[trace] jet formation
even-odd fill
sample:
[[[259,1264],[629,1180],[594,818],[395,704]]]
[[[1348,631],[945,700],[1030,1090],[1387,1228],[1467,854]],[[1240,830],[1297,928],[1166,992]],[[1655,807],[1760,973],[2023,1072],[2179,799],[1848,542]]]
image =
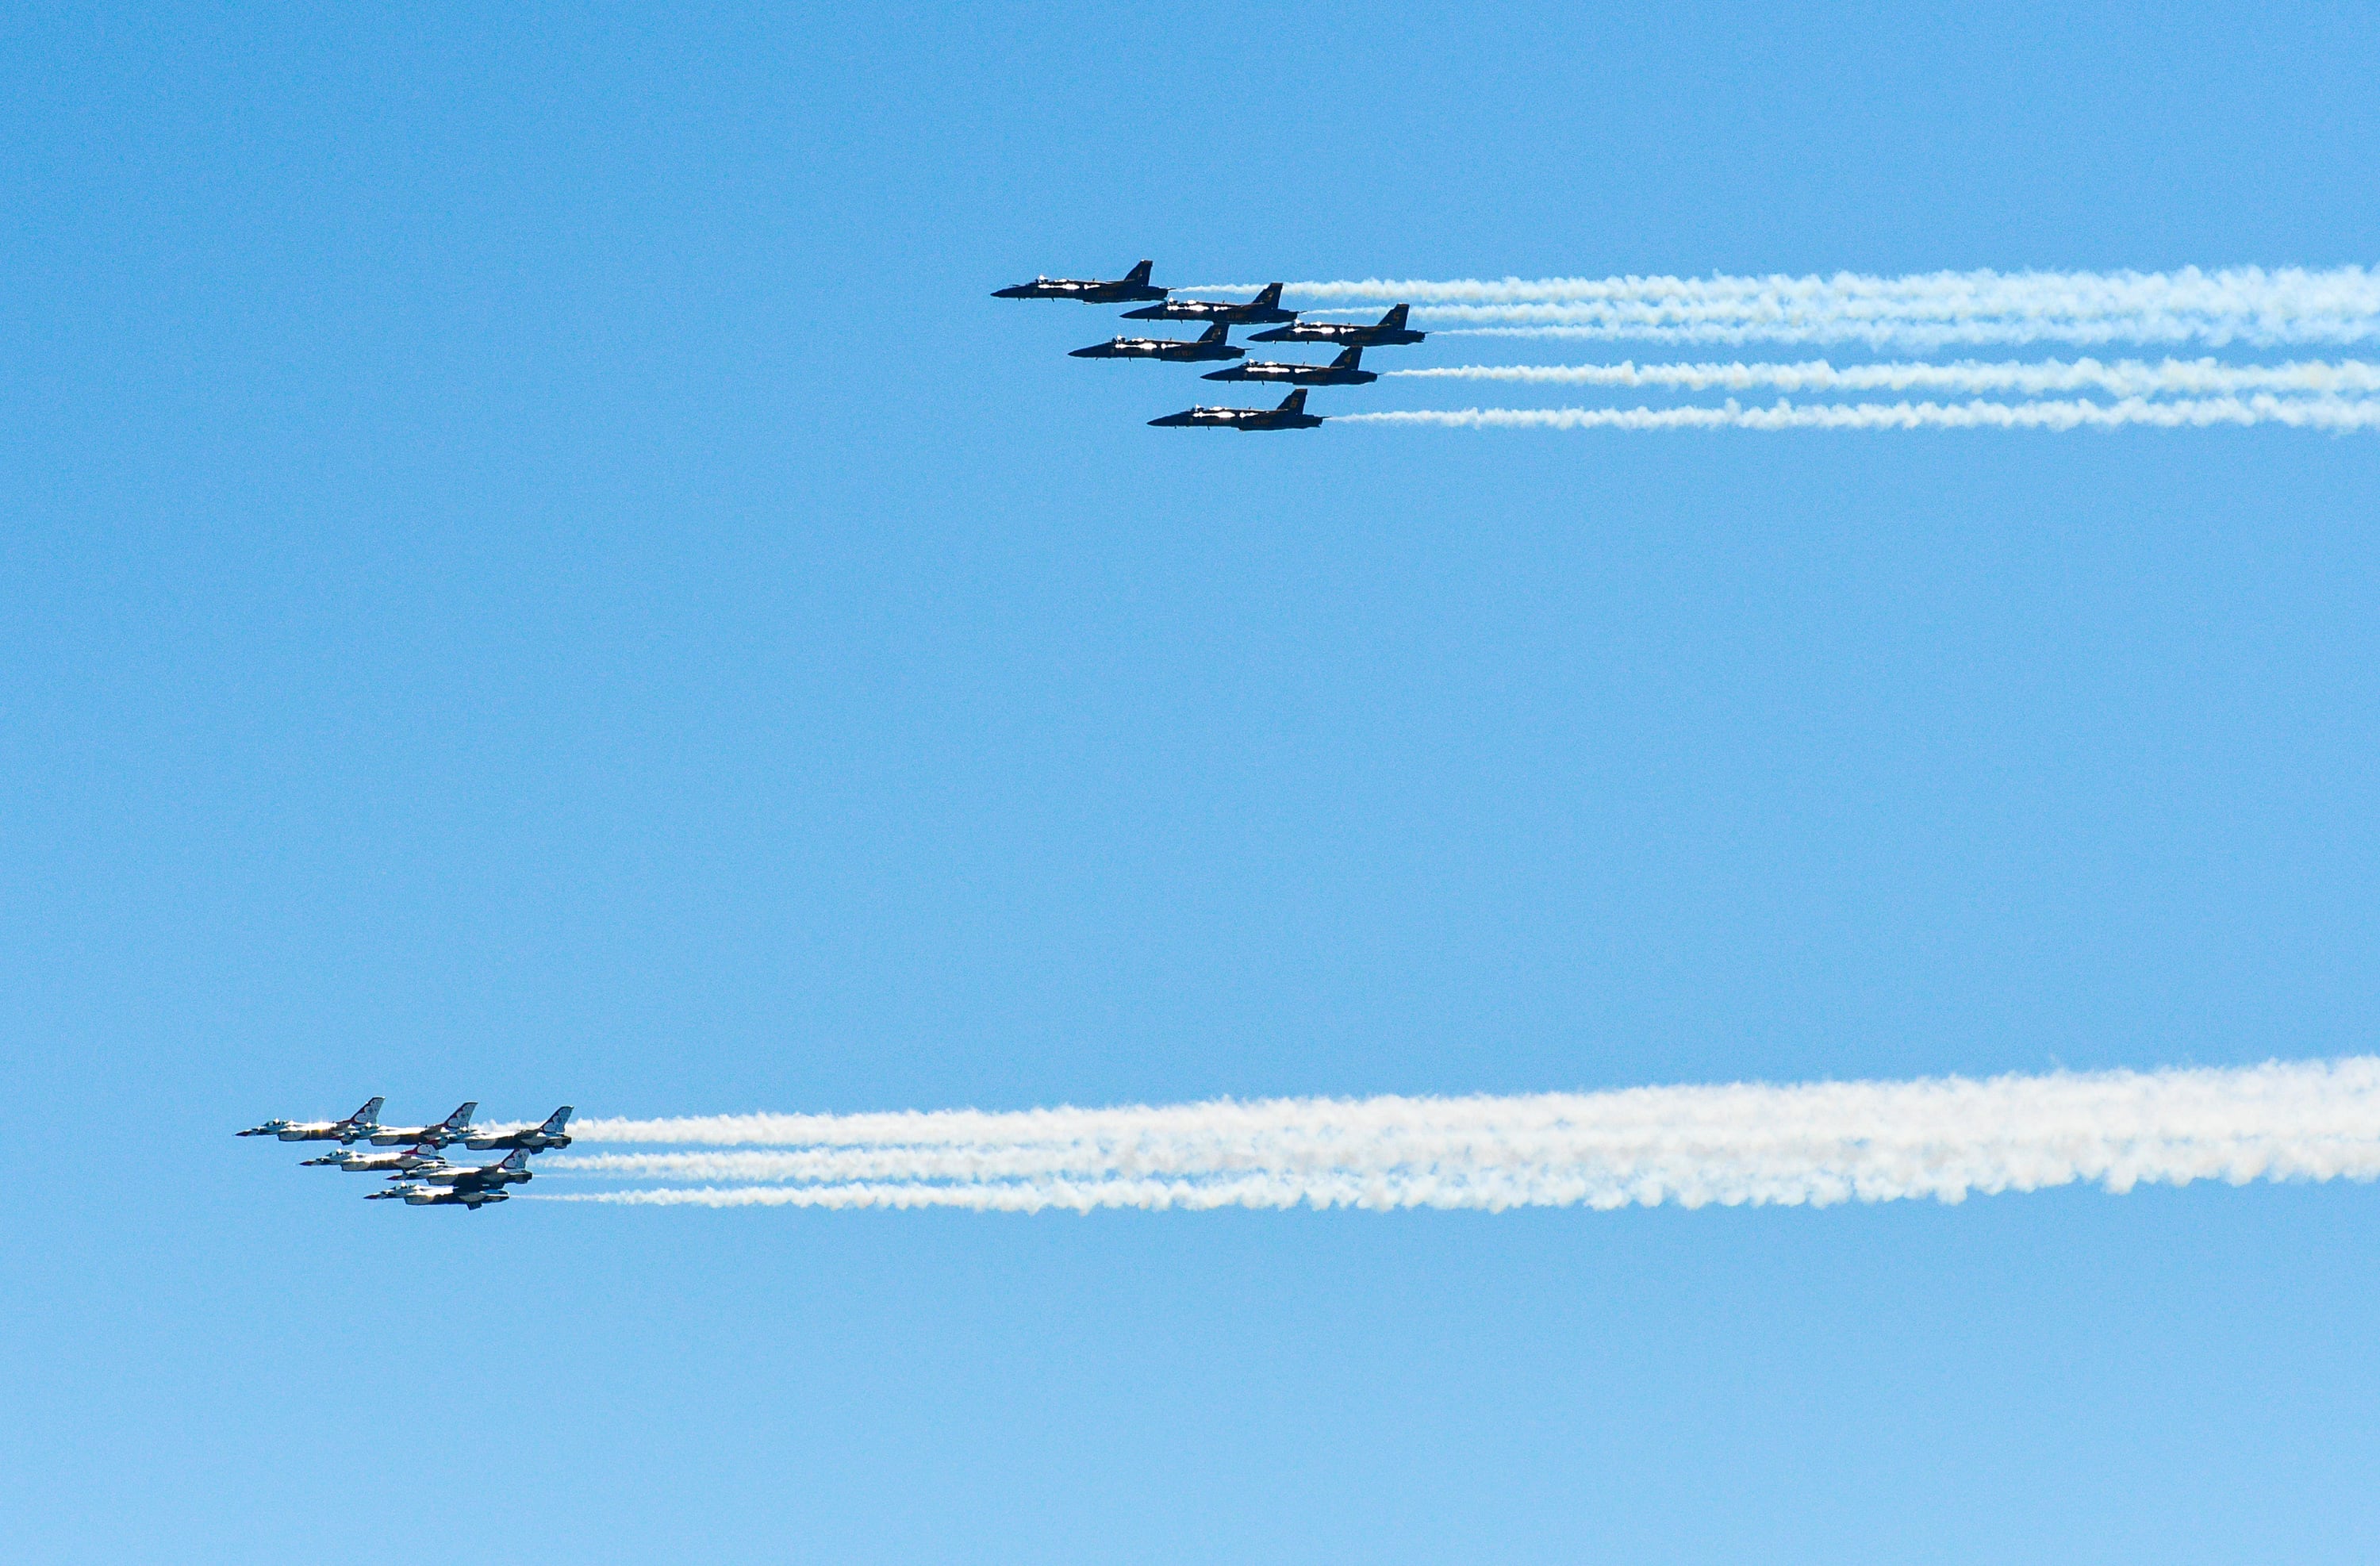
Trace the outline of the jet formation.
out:
[[[1328,417],[1305,411],[1308,387],[1354,386],[1375,382],[1378,373],[1362,367],[1364,349],[1419,344],[1427,334],[1408,327],[1409,305],[1399,302],[1375,322],[1308,322],[1281,305],[1284,285],[1272,282],[1245,302],[1182,298],[1150,281],[1153,262],[1144,260],[1118,280],[1046,278],[994,291],[993,297],[1014,299],[1069,299],[1096,304],[1153,301],[1123,313],[1125,320],[1205,322],[1208,329],[1197,338],[1121,336],[1071,351],[1079,358],[1133,358],[1169,362],[1237,361],[1206,373],[1203,379],[1224,382],[1268,382],[1294,388],[1278,407],[1252,408],[1199,405],[1148,421],[1153,427],[1232,429],[1245,431],[1313,429]],[[1317,342],[1336,345],[1341,351],[1328,362],[1246,359],[1246,350],[1228,341],[1232,326],[1269,326],[1251,335],[1252,343]]]
[[[376,1096],[343,1120],[320,1122],[268,1121],[236,1135],[297,1142],[336,1141],[339,1148],[300,1165],[385,1175],[387,1188],[369,1193],[368,1200],[400,1200],[409,1206],[458,1206],[476,1212],[483,1205],[509,1200],[507,1186],[526,1184],[534,1177],[527,1163],[533,1153],[569,1147],[572,1139],[566,1129],[574,1110],[565,1104],[536,1125],[481,1126],[472,1123],[477,1101],[466,1101],[442,1122],[425,1125],[382,1126],[378,1117],[385,1099]],[[504,1156],[489,1164],[450,1162],[441,1150],[458,1143],[476,1150],[504,1150]],[[365,1152],[354,1148],[358,1141],[377,1147],[401,1147],[402,1151]]]

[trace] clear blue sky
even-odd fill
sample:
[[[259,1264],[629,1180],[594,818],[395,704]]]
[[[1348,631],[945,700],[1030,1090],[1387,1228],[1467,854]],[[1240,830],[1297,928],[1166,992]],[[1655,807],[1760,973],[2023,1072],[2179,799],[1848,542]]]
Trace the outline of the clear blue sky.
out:
[[[1333,429],[1277,438],[1149,431],[1188,372],[1067,359],[1113,312],[988,300],[1002,283],[1158,260],[1160,280],[2380,262],[2372,196],[2380,57],[2369,6],[1507,8],[1034,7],[18,9],[4,25],[0,674],[0,1556],[62,1563],[470,1552],[588,1561],[2349,1561],[2380,1548],[2380,1191],[2350,1185],[2046,1196],[1823,1211],[1091,1216],[398,1208],[233,1129],[389,1095],[391,1114],[852,1110],[2209,1063],[2365,1051],[2374,1016],[2380,439],[2287,432],[1665,436]]]

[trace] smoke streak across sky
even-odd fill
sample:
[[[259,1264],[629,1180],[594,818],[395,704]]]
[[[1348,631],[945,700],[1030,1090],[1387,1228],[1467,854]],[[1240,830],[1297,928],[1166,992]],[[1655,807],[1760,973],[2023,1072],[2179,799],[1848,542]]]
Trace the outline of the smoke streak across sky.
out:
[[[740,1184],[572,1192],[560,1199],[639,1205],[948,1208],[1022,1211],[1109,1208],[1449,1208],[1819,1205],[2031,1190],[2090,1181],[2119,1193],[2147,1182],[2372,1179],[2380,1174],[2380,1056],[2251,1067],[1778,1086],[1746,1084],[1498,1098],[1260,1100],[1107,1109],[589,1120],[581,1141],[702,1149],[553,1157],[550,1171],[618,1181],[696,1180]]]
[[[1596,278],[1316,281],[1288,285],[1285,297],[1312,310],[1347,310],[1409,301],[1417,323],[1535,335],[1698,343],[1862,341],[1877,346],[1936,347],[1960,344],[2162,342],[2267,345],[2356,342],[2380,337],[2380,273],[2350,265],[2335,269],[2185,268],[2170,273],[1948,272],[1891,277],[1842,273],[1825,276],[1621,276]],[[1212,285],[1215,291],[1246,291],[1251,285]]]
[[[2284,398],[2259,396],[2161,401],[2130,398],[2106,405],[2086,400],[1831,405],[1795,405],[1782,400],[1767,407],[1742,407],[1731,399],[1721,407],[1415,409],[1334,415],[1332,423],[1480,428],[1606,429],[1638,431],[1702,429],[1801,430],[2023,429],[2051,431],[2135,426],[2169,429],[2276,424],[2338,432],[2380,429],[2380,399]]]
[[[1383,377],[1691,391],[1773,389],[1780,391],[1920,391],[2042,394],[2100,391],[2125,396],[2224,395],[2260,392],[2299,395],[2380,393],[2380,363],[2305,361],[2277,365],[2229,364],[2213,359],[2106,362],[2084,359],[2032,363],[1961,361],[1953,363],[1896,362],[1837,366],[1822,360],[1790,363],[1724,363],[1524,365],[1470,365],[1388,370]]]

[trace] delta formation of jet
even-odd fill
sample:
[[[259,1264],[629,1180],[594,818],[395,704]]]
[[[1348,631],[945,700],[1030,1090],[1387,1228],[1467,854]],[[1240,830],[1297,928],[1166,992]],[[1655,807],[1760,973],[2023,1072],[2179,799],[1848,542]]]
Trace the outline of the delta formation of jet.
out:
[[[270,1135],[285,1142],[337,1140],[345,1146],[370,1135],[378,1127],[378,1115],[384,1103],[383,1097],[374,1096],[350,1116],[336,1122],[295,1123],[285,1119],[273,1119],[237,1134],[242,1136]]]
[[[1179,362],[1191,362],[1240,358],[1246,350],[1228,344],[1229,324],[1218,322],[1197,339],[1177,339],[1118,337],[1107,342],[1071,351],[1070,357],[1100,358],[1131,358]]]
[[[1098,304],[1166,299],[1170,290],[1150,285],[1151,261],[1142,260],[1121,280],[1109,281],[1037,277],[1033,282],[996,290],[993,298],[1032,299],[1041,298],[1068,299]]]
[[[1281,308],[1280,301],[1284,285],[1277,282],[1269,285],[1252,299],[1244,303],[1168,298],[1148,307],[1124,312],[1123,320],[1202,320],[1231,324],[1256,324],[1296,322],[1298,313]]]
[[[1124,312],[1124,319],[1204,321],[1208,328],[1196,339],[1122,336],[1072,351],[1072,357],[1088,358],[1140,358],[1165,362],[1236,361],[1203,376],[1209,381],[1283,382],[1294,388],[1278,407],[1250,408],[1199,406],[1148,421],[1154,427],[1232,429],[1248,431],[1314,429],[1326,419],[1305,412],[1306,389],[1315,386],[1356,386],[1376,382],[1378,373],[1362,368],[1362,351],[1367,347],[1419,344],[1427,334],[1408,327],[1409,304],[1396,303],[1376,322],[1306,322],[1281,304],[1284,285],[1272,282],[1245,303],[1171,297],[1170,291],[1149,283],[1153,263],[1144,260],[1121,280],[1036,278],[1034,282],[996,290],[994,297],[1073,299],[1091,303],[1155,302]],[[1262,325],[1272,328],[1250,334],[1252,342],[1317,342],[1336,344],[1342,351],[1328,364],[1245,359],[1246,349],[1229,344],[1230,327]],[[475,1147],[498,1144],[472,1141]]]
[[[1427,334],[1406,327],[1410,306],[1401,303],[1389,310],[1378,323],[1309,322],[1295,321],[1269,331],[1251,334],[1251,342],[1319,341],[1359,346],[1378,346],[1419,344]]]
[[[1281,404],[1272,408],[1245,408],[1196,406],[1184,411],[1148,421],[1154,427],[1216,427],[1248,431],[1315,428],[1324,421],[1324,418],[1305,413],[1306,390],[1303,386],[1291,392]]]
[[[1378,380],[1378,373],[1360,368],[1363,347],[1359,346],[1347,348],[1328,365],[1278,361],[1251,360],[1205,374],[1202,378],[1210,381],[1266,381],[1286,382],[1300,386],[1365,384]]]
[[[368,1199],[401,1200],[411,1206],[454,1205],[476,1211],[488,1203],[508,1200],[505,1187],[532,1179],[527,1162],[535,1152],[569,1147],[572,1139],[565,1129],[574,1111],[564,1105],[536,1126],[480,1128],[470,1123],[477,1102],[465,1102],[443,1122],[423,1126],[382,1127],[377,1118],[384,1099],[375,1096],[355,1113],[341,1121],[299,1123],[273,1119],[237,1135],[271,1135],[285,1141],[339,1141],[341,1147],[322,1157],[303,1160],[302,1167],[332,1167],[353,1172],[385,1173],[391,1188],[370,1194]],[[450,1163],[437,1150],[458,1142],[476,1149],[505,1149],[505,1157],[485,1165]],[[350,1145],[362,1139],[384,1147],[404,1145],[404,1151],[381,1153],[354,1150]]]

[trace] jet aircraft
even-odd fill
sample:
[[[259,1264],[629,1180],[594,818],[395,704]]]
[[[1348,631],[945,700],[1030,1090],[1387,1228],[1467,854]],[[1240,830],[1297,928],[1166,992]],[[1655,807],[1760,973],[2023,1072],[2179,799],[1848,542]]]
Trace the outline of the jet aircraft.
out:
[[[1099,304],[1165,299],[1170,290],[1150,285],[1151,261],[1143,259],[1121,280],[1055,279],[1038,275],[1033,282],[994,291],[995,298],[1032,299],[1037,298],[1072,299]]]
[[[1123,337],[1072,351],[1070,357],[1091,358],[1135,358],[1185,362],[1239,358],[1246,350],[1228,344],[1229,323],[1218,322],[1196,340]]]
[[[376,1095],[348,1117],[335,1122],[295,1123],[285,1119],[274,1119],[237,1134],[242,1136],[271,1135],[285,1142],[336,1140],[346,1146],[369,1135],[378,1129],[378,1116],[385,1099]]]
[[[1292,391],[1278,407],[1255,409],[1200,406],[1172,415],[1148,421],[1154,427],[1219,427],[1248,431],[1314,428],[1325,420],[1322,416],[1308,415],[1304,411],[1307,392],[1303,386]]]
[[[433,1186],[408,1184],[371,1194],[366,1199],[400,1199],[410,1205],[460,1205],[474,1211],[486,1203],[500,1203],[510,1199],[508,1194],[500,1190],[455,1191]]]
[[[1367,346],[1418,344],[1427,334],[1407,328],[1409,306],[1401,302],[1388,310],[1378,323],[1313,322],[1297,321],[1252,336],[1254,342],[1324,341],[1350,346]]]
[[[1377,372],[1360,369],[1362,346],[1349,346],[1328,365],[1257,360],[1251,360],[1205,374],[1202,378],[1211,381],[1265,381],[1286,382],[1301,386],[1365,384],[1378,380]]]
[[[475,1211],[483,1203],[508,1199],[504,1185],[528,1183],[533,1176],[526,1166],[530,1153],[525,1149],[514,1151],[499,1162],[482,1166],[454,1166],[440,1160],[437,1166],[426,1166],[408,1176],[391,1177],[401,1182],[383,1191],[371,1193],[367,1199],[400,1199],[410,1205],[462,1205]]]
[[[500,1148],[525,1150],[532,1152],[569,1147],[573,1139],[564,1130],[573,1112],[572,1107],[566,1105],[559,1108],[540,1125],[504,1133],[474,1133],[467,1137],[465,1145],[475,1151]]]
[[[354,1172],[408,1172],[442,1161],[436,1153],[418,1145],[402,1152],[366,1154],[344,1147],[317,1159],[302,1160],[301,1167],[333,1167]]]
[[[1124,319],[1203,320],[1239,324],[1253,324],[1295,321],[1298,313],[1279,308],[1283,284],[1272,283],[1245,303],[1170,298],[1146,308],[1124,312]]]
[[[427,1126],[377,1128],[370,1137],[374,1146],[395,1146],[407,1144],[440,1148],[466,1138],[471,1130],[470,1118],[478,1107],[476,1101],[466,1101],[441,1123]]]

